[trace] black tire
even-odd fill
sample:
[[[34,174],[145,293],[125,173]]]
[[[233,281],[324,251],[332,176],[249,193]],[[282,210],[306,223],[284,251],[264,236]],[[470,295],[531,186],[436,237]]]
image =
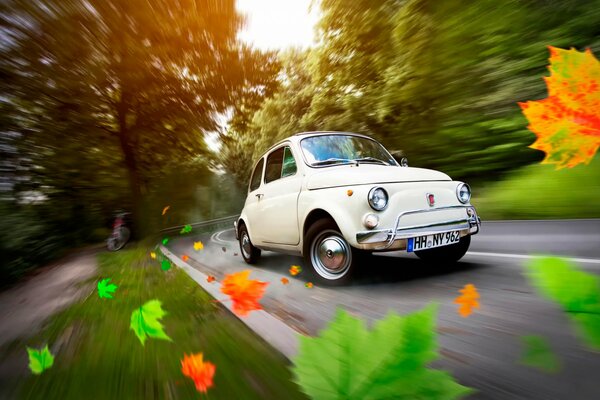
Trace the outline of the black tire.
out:
[[[454,263],[461,259],[465,255],[469,248],[472,236],[468,235],[460,238],[458,243],[450,245],[427,250],[415,251],[415,254],[421,259],[425,261],[445,262],[450,263]]]
[[[239,231],[239,239],[240,251],[245,262],[249,264],[253,264],[257,263],[261,255],[261,250],[255,247],[252,243],[247,229],[245,225],[241,224]],[[245,241],[247,238],[247,244]],[[246,246],[243,245],[246,244]]]
[[[305,263],[315,281],[322,284],[332,286],[340,286],[349,283],[364,253],[361,251],[352,247],[344,238],[335,222],[330,219],[321,219],[312,224],[309,228],[304,238],[303,253]],[[332,248],[327,251],[325,249],[328,242]],[[338,255],[334,253],[335,248],[339,250]],[[318,248],[322,248],[322,253],[318,253]]]

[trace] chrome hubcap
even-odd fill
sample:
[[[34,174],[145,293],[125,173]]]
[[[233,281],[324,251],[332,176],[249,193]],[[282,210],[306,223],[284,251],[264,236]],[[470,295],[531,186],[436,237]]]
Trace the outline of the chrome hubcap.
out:
[[[247,232],[243,232],[241,239],[241,248],[243,253],[246,258],[249,258],[251,253],[251,245]]]
[[[325,231],[316,237],[313,242],[311,248],[311,258],[314,269],[319,275],[327,279],[333,280],[338,279],[345,275],[349,269],[352,259],[351,249],[348,243],[335,231]]]

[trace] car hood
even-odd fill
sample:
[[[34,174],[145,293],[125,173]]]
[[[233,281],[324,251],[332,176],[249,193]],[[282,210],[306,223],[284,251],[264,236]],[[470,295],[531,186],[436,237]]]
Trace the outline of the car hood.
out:
[[[310,176],[307,183],[307,187],[309,190],[352,185],[375,184],[407,182],[436,181],[451,181],[451,178],[447,175],[438,171],[420,168],[388,166],[367,164],[352,164],[326,167]]]

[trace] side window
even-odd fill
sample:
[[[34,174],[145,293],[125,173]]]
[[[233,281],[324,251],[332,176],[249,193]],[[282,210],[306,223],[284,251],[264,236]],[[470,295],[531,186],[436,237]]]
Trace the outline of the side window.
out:
[[[290,148],[286,146],[284,149],[283,161],[282,174],[281,176],[284,177],[293,175],[297,172],[297,168],[295,160],[293,156]]]
[[[264,158],[262,158],[256,166],[251,178],[250,187],[249,191],[251,192],[255,190],[260,186],[263,168],[264,160]]]
[[[267,159],[265,175],[265,184],[281,178],[282,165],[283,159],[284,148],[279,148],[268,155]]]

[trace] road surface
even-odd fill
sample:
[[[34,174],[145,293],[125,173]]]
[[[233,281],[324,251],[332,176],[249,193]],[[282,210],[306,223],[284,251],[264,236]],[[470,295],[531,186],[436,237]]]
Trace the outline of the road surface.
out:
[[[303,265],[302,258],[266,252],[256,267],[244,263],[231,229],[211,235],[174,237],[168,247],[178,256],[187,254],[193,267],[222,280],[225,274],[246,269],[252,270],[251,278],[271,282],[261,303],[265,309],[299,332],[315,336],[333,316],[337,306],[371,322],[382,318],[391,311],[403,314],[419,309],[431,302],[439,303],[438,330],[441,357],[432,366],[450,371],[460,383],[479,391],[468,399],[600,399],[600,353],[591,351],[583,345],[574,328],[556,304],[542,299],[528,283],[523,274],[523,264],[528,261],[530,254],[557,254],[572,258],[587,271],[600,274],[600,220],[566,220],[562,221],[518,221],[484,222],[481,233],[474,236],[469,253],[454,267],[427,265],[412,255],[402,252],[372,257],[350,286],[339,288],[315,287],[311,289],[305,288],[305,273],[293,278],[287,271],[292,264]],[[518,363],[523,349],[520,336],[533,334],[545,337],[560,360],[562,369],[556,374],[547,374]],[[474,284],[481,295],[481,308],[468,318],[461,318],[453,301],[467,282]],[[204,250],[195,252],[192,243],[201,239],[205,244]],[[280,281],[281,277],[287,277],[291,284],[283,285]]]

